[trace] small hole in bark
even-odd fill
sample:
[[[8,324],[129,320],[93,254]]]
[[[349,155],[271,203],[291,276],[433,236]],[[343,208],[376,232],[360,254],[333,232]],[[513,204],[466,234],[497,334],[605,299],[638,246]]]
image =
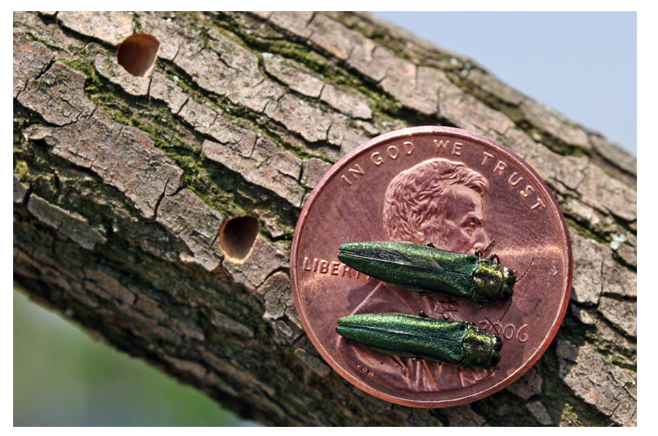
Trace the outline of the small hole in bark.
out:
[[[154,64],[160,43],[157,38],[149,34],[143,33],[136,33],[126,38],[118,47],[117,52],[117,61],[127,72],[134,76],[142,77],[151,69]]]
[[[250,253],[260,229],[260,223],[254,216],[242,216],[230,219],[224,222],[219,233],[219,242],[222,249],[231,260],[238,261],[242,261],[246,259]]]

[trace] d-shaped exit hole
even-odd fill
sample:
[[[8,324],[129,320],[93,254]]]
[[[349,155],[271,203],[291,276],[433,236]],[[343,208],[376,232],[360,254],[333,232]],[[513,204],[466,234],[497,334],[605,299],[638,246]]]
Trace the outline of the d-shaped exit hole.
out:
[[[147,74],[154,64],[160,43],[156,37],[146,33],[135,33],[122,41],[117,50],[117,61],[126,71],[132,75],[141,77]]]
[[[245,260],[249,255],[257,237],[260,229],[260,223],[258,219],[249,215],[232,218],[224,222],[219,231],[219,242],[220,246],[227,256],[234,261],[241,262]]]

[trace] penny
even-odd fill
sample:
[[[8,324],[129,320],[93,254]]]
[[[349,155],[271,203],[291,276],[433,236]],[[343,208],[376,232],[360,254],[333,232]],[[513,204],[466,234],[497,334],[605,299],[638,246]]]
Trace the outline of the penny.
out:
[[[572,274],[571,246],[565,221],[557,204],[546,185],[531,167],[509,149],[486,137],[460,129],[428,126],[397,130],[369,140],[342,158],[324,176],[310,195],[300,215],[293,240],[291,258],[291,281],[297,309],[309,338],[327,363],[350,383],[382,400],[413,407],[443,407],[465,404],[486,397],[508,386],[524,374],[543,354],[556,334],[569,302]],[[495,252],[503,266],[526,274],[516,284],[511,299],[487,303],[436,294],[428,295],[380,282],[348,267],[338,260],[339,246],[349,242],[376,241],[405,241],[432,245],[443,250],[473,254],[487,247],[495,239],[487,254]],[[417,315],[421,312],[433,318],[471,322],[499,336],[503,342],[500,361],[495,367],[467,368],[459,365],[392,355],[342,337],[336,332],[337,320],[351,314],[393,312]]]

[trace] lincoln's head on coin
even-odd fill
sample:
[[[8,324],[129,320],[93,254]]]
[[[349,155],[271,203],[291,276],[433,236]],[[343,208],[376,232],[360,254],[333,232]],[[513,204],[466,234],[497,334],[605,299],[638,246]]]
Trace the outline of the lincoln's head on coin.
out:
[[[490,241],[484,227],[486,222],[483,197],[489,188],[489,183],[480,173],[468,168],[462,163],[440,158],[434,158],[422,162],[398,174],[390,183],[386,191],[383,212],[383,224],[390,241],[405,241],[431,245],[444,250],[458,252],[472,252],[477,249],[484,249]]]

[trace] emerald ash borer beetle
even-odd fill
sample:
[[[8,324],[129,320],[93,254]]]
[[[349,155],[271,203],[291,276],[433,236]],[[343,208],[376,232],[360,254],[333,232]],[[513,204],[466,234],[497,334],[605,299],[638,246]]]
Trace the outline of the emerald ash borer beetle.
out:
[[[513,294],[514,285],[517,281],[516,272],[501,265],[497,255],[493,254],[487,258],[482,257],[482,251],[478,250],[475,255],[444,251],[432,246],[405,242],[358,242],[341,245],[338,258],[350,267],[381,281],[423,293],[438,293],[475,300],[481,302],[492,302],[510,298]]]
[[[424,314],[420,316],[398,313],[375,313],[350,315],[339,319],[336,331],[345,338],[373,347],[388,354],[427,359],[447,363],[457,364],[466,367],[483,367],[494,366],[499,362],[502,343],[500,338],[468,322],[450,321],[431,318]]]

